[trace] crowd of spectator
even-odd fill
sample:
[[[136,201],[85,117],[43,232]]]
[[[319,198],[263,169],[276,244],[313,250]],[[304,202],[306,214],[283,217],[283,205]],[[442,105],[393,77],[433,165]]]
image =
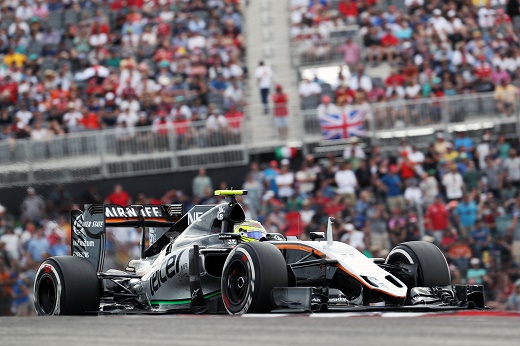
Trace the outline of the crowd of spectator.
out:
[[[437,244],[446,256],[454,283],[481,284],[485,285],[487,304],[498,309],[520,310],[517,295],[520,282],[520,159],[517,153],[519,143],[508,141],[502,134],[496,137],[489,131],[485,131],[481,139],[473,140],[461,131],[451,143],[440,133],[427,150],[421,151],[403,140],[396,153],[384,156],[379,148],[355,141],[345,146],[342,158],[329,154],[319,160],[310,155],[297,159],[265,162],[252,162],[242,187],[248,190],[248,195],[238,197],[246,212],[246,218],[260,220],[267,230],[306,239],[311,231],[325,231],[328,216],[337,218],[334,227],[335,239],[349,244],[370,257],[384,257],[398,243],[414,240],[424,240]],[[182,203],[186,211],[196,204],[214,204],[220,201],[213,193],[214,188],[226,189],[232,181],[215,182],[210,173],[202,167],[194,177],[191,189],[174,189],[165,192],[163,196],[150,196],[143,193],[131,195],[119,184],[108,194],[101,194],[94,184],[90,184],[82,195],[76,197],[58,184],[47,197],[40,196],[34,188],[28,188],[26,197],[18,210],[8,210],[0,205],[0,291],[2,295],[2,313],[32,314],[29,301],[33,278],[39,262],[47,256],[68,254],[70,241],[69,210],[85,203],[132,204]],[[139,233],[137,229],[110,229],[107,238],[107,266],[124,268],[129,259],[139,256]]]
[[[519,37],[520,21],[518,0],[440,1],[406,0],[397,7],[393,5],[383,6],[380,2],[369,0],[291,0],[292,41],[308,61],[330,63],[334,53],[349,67],[349,71],[344,69],[332,83],[324,83],[317,78],[313,81],[302,81],[300,89],[311,90],[313,94],[331,96],[332,102],[343,105],[427,98],[439,98],[450,95],[495,92],[496,107],[494,111],[509,116],[513,113],[513,101],[520,84],[520,42]],[[378,66],[383,62],[388,63],[389,72],[370,79],[362,66]],[[351,24],[358,25],[357,35],[345,38]],[[309,92],[300,92],[300,96],[307,97]],[[318,85],[308,88],[310,82]],[[345,32],[341,35],[332,35],[337,32]]]
[[[41,141],[68,133],[109,128],[116,128],[120,137],[133,137],[138,127],[153,126],[152,131],[160,134],[173,129],[181,140],[181,145],[208,145],[209,141],[197,140],[205,136],[210,137],[224,128],[234,131],[241,126],[245,101],[244,88],[245,69],[242,6],[240,0],[120,0],[100,1],[82,0],[76,1],[10,0],[1,2],[0,21],[0,140],[26,138]]]

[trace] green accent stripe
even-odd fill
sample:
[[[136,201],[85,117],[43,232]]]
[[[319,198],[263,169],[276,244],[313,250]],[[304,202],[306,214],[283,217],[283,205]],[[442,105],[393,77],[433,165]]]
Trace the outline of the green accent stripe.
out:
[[[183,300],[152,300],[149,302],[153,305],[178,305],[189,304],[191,303],[191,299],[187,299]],[[221,294],[221,291],[216,291],[211,293],[204,295],[204,298],[207,299],[217,296]]]

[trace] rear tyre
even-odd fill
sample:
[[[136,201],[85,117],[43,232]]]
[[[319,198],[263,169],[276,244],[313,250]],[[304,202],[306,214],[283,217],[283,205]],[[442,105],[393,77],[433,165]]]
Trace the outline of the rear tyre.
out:
[[[91,313],[95,313],[99,310],[100,296],[100,288],[96,270],[88,260],[79,257],[65,256],[50,257],[42,263],[37,272],[34,285],[34,303],[37,314],[41,316],[58,315],[85,315]]]
[[[402,264],[414,269],[406,275],[398,275],[401,280],[407,285],[409,289],[415,287],[422,287],[443,286],[451,284],[451,277],[448,265],[444,256],[440,249],[435,245],[431,243],[422,241],[413,241],[402,243],[394,248],[387,257],[386,263],[396,265]]]
[[[286,263],[282,254],[278,248],[271,244],[262,242],[254,242],[241,244],[234,248],[228,256],[224,265],[221,282],[222,297],[226,310],[231,314],[237,315],[247,313],[263,313],[270,312],[272,308],[271,303],[271,292],[274,287],[288,287],[288,276]]]

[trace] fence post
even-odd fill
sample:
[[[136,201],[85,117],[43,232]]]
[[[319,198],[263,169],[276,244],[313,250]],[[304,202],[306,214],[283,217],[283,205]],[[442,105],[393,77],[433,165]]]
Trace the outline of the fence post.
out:
[[[99,143],[98,147],[98,151],[100,156],[100,166],[101,176],[104,178],[108,178],[109,174],[108,173],[108,168],[106,164],[106,152],[108,152],[108,148],[106,142],[105,135],[105,131],[98,131],[95,136],[96,138],[97,136],[97,141],[95,142]]]
[[[516,138],[520,138],[520,111],[518,108],[520,104],[519,105],[518,98],[519,94],[516,94],[515,97],[515,106],[516,124],[515,123],[516,131]]]
[[[22,142],[20,142],[25,144],[25,154],[28,165],[28,170],[27,174],[28,180],[28,184],[29,186],[34,184],[34,168],[32,156],[32,145],[35,144],[28,139]]]
[[[305,126],[306,118],[305,120],[306,115],[306,111],[304,111],[299,107],[295,107],[296,109],[296,113],[298,114],[295,118],[299,119],[299,128],[300,134],[298,137],[300,138],[302,145],[302,153],[304,157],[309,154],[309,149],[306,142],[305,137]],[[317,116],[317,114],[314,115]]]
[[[450,118],[448,108],[449,99],[445,97],[441,102],[442,102],[441,113],[441,119],[443,126],[444,137],[447,138],[449,131]],[[430,106],[431,108],[431,103]]]
[[[171,171],[176,171],[178,168],[178,162],[176,152],[176,144],[175,129],[175,125],[174,125],[169,128],[168,135],[168,145],[171,152],[170,161],[171,167]]]
[[[368,128],[370,138],[371,140],[371,146],[378,145],[378,140],[376,134],[377,130],[376,125],[376,121],[375,116],[376,118],[376,113],[372,104],[368,104],[368,112],[367,116],[368,124],[369,130]]]

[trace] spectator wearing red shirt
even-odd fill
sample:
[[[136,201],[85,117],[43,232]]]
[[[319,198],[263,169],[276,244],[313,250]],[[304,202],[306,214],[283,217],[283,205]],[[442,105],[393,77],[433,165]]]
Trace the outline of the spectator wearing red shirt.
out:
[[[402,86],[405,81],[405,77],[401,74],[400,74],[398,70],[394,68],[394,69],[391,70],[391,74],[387,77],[385,81],[385,85],[388,87],[393,86]]]
[[[426,221],[430,224],[428,228],[432,230],[435,239],[437,244],[441,244],[444,229],[448,227],[449,214],[445,204],[442,199],[442,196],[438,195],[435,199],[433,204],[430,205],[427,209],[425,217]]]
[[[272,99],[274,106],[273,110],[274,120],[275,127],[277,128],[279,137],[281,139],[286,139],[288,131],[288,123],[287,118],[289,114],[287,104],[288,106],[288,98],[287,94],[283,92],[282,86],[278,84],[275,89],[275,93],[272,95]]]
[[[130,205],[132,200],[130,195],[125,191],[123,189],[122,185],[118,184],[113,187],[114,188],[113,192],[106,198],[105,203],[106,204],[112,204],[116,205],[125,206]]]
[[[235,104],[230,104],[228,111],[224,115],[228,122],[229,129],[231,133],[231,139],[232,143],[240,143],[241,126],[243,121],[244,115],[240,110],[238,110]]]
[[[394,54],[396,54],[396,48],[399,44],[399,41],[397,37],[392,33],[391,29],[387,29],[385,35],[382,36],[380,42],[382,47],[382,51],[381,54],[384,59],[385,55],[388,63],[392,63],[394,58]]]
[[[359,14],[358,8],[356,3],[350,0],[343,0],[339,3],[338,7],[338,11],[345,17],[348,24],[356,24],[357,19]]]
[[[486,61],[486,57],[483,54],[478,56],[478,61],[475,65],[475,75],[479,78],[481,78],[486,79],[491,77],[493,71],[492,68],[491,64],[490,64]]]

